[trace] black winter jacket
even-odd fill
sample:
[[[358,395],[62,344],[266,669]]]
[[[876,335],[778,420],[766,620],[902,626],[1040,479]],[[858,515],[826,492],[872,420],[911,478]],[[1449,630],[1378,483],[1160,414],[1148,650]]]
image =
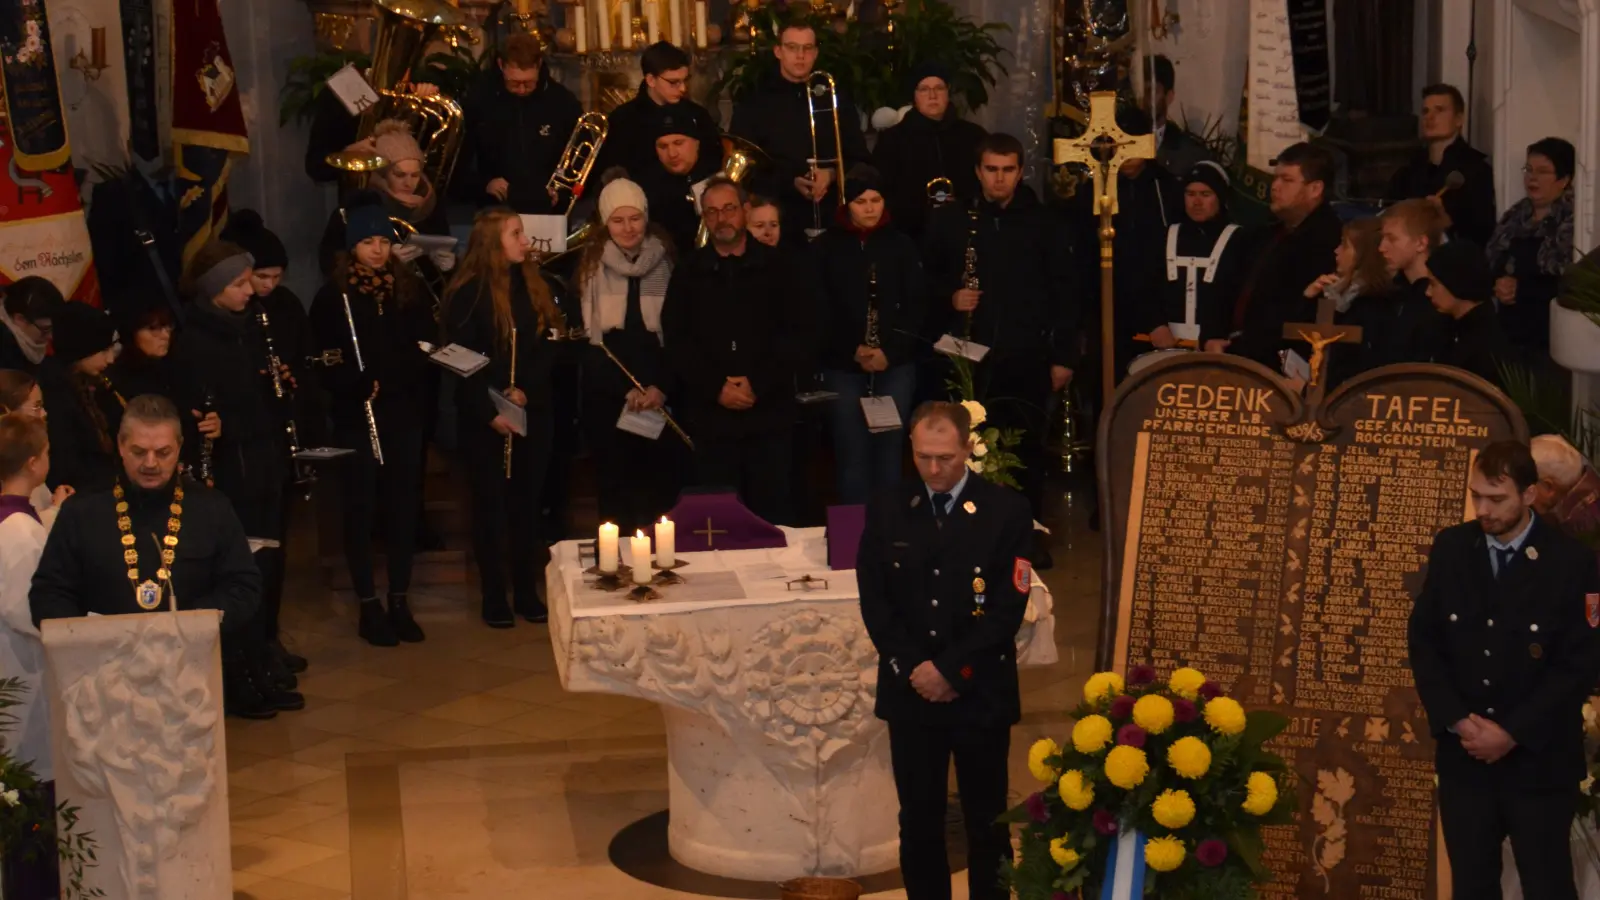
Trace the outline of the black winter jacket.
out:
[[[938,177],[950,178],[955,191],[954,204],[965,204],[980,195],[976,174],[976,147],[987,133],[980,125],[959,118],[952,108],[942,120],[931,120],[912,108],[898,124],[880,133],[873,154],[874,165],[879,171],[887,205],[898,228],[919,239],[925,230],[929,215],[927,187],[929,181]]]
[[[466,128],[464,152],[473,159],[475,174],[469,193],[484,207],[502,202],[484,191],[489,181],[504,177],[509,186],[505,204],[522,214],[545,214],[554,211],[545,187],[583,110],[572,91],[551,79],[548,67],[541,66],[537,88],[525,97],[507,92],[499,69],[489,70],[467,95],[464,105]]]
[[[1445,191],[1441,200],[1453,223],[1447,234],[1454,238],[1464,238],[1482,247],[1487,243],[1497,222],[1494,172],[1488,157],[1468,144],[1464,138],[1459,137],[1445,149],[1439,165],[1432,164],[1426,147],[1421,148],[1408,163],[1394,173],[1384,198],[1386,204],[1408,199],[1431,197],[1443,188],[1451,172],[1460,172],[1463,178],[1461,187]]]
[[[636,95],[608,114],[608,133],[594,169],[597,175],[615,166],[626,168],[630,178],[636,181],[656,165],[655,138],[656,117],[664,107],[652,100],[645,85],[641,82]],[[688,99],[670,105],[674,113],[691,117],[695,122],[702,157],[715,156],[720,159],[720,134],[715,117],[704,107]]]
[[[386,302],[381,313],[368,296],[340,285],[326,284],[313,299],[309,317],[317,354],[338,350],[341,361],[324,367],[321,381],[329,396],[329,413],[335,425],[365,425],[363,401],[371,396],[374,380],[378,383],[379,395],[374,404],[375,415],[403,427],[420,426],[424,416],[433,415],[426,402],[431,395],[427,383],[433,365],[419,347],[418,341],[438,342],[439,330],[425,295],[413,299],[409,304]],[[348,294],[366,373],[359,371],[342,298]]]
[[[819,360],[823,368],[857,372],[861,371],[853,356],[864,343],[868,309],[869,267],[875,272],[879,343],[891,367],[913,362],[920,339],[927,289],[917,246],[908,236],[894,229],[888,213],[878,228],[864,234],[839,221],[812,246],[818,278],[819,309],[823,311]]]
[[[446,300],[444,335],[446,342],[459,344],[489,357],[491,363],[465,379],[456,394],[458,419],[463,429],[486,430],[497,413],[489,391],[502,392],[510,385],[510,351],[498,338],[493,318],[493,305],[488,286],[478,279],[464,284]],[[516,385],[527,396],[529,408],[542,408],[551,405],[551,371],[558,358],[558,346],[547,339],[549,328],[561,326],[548,322],[542,329],[529,296],[522,268],[513,266],[511,270],[511,305],[517,332]]]
[[[1323,203],[1292,231],[1278,223],[1255,237],[1251,266],[1235,308],[1232,326],[1238,332],[1228,352],[1252,358],[1275,371],[1281,370],[1280,350],[1304,346],[1285,341],[1282,335],[1286,322],[1315,322],[1316,300],[1305,297],[1305,289],[1320,276],[1336,271],[1335,251],[1342,239],[1343,224],[1330,205]]]

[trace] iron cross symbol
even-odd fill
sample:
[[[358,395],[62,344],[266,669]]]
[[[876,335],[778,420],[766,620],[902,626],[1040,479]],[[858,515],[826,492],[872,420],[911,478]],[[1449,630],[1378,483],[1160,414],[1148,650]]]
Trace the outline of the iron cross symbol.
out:
[[[1325,294],[1318,299],[1316,323],[1286,323],[1283,327],[1283,339],[1309,343],[1313,351],[1309,361],[1311,374],[1307,385],[1309,389],[1307,401],[1309,408],[1317,409],[1325,392],[1327,362],[1326,347],[1336,343],[1360,343],[1363,329],[1358,326],[1343,326],[1334,324],[1335,304],[1333,298]]]
[[[1154,134],[1131,136],[1120,129],[1115,120],[1116,96],[1114,92],[1101,91],[1090,94],[1090,110],[1088,124],[1083,134],[1074,139],[1057,139],[1053,142],[1054,164],[1080,163],[1089,167],[1094,183],[1094,214],[1102,214],[1102,203],[1109,203],[1109,213],[1118,213],[1117,180],[1114,176],[1123,163],[1136,159],[1153,159],[1156,154]],[[1109,158],[1103,155],[1110,150]]]

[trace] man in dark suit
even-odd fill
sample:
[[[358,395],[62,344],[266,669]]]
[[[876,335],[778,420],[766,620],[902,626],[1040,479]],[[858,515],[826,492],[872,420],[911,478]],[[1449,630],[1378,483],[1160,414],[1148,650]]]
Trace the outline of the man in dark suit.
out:
[[[1449,527],[1434,538],[1425,581],[1409,620],[1409,640],[1412,670],[1435,740],[1440,816],[1458,900],[1498,900],[1501,894],[1501,845],[1509,836],[1525,896],[1542,900],[1576,900],[1569,834],[1586,770],[1581,709],[1600,672],[1600,581],[1590,549],[1532,511],[1538,472],[1527,445],[1505,440],[1481,450],[1468,482],[1478,521]]]
[[[968,840],[969,888],[971,900],[999,900],[1010,893],[999,885],[999,869],[1010,850],[1008,827],[995,821],[1006,809],[1010,729],[1021,717],[1014,641],[1024,615],[1031,586],[1031,516],[1025,499],[968,471],[970,418],[963,405],[933,401],[918,408],[911,419],[910,438],[920,481],[881,494],[868,505],[857,563],[863,621],[880,656],[876,715],[888,723],[893,770],[900,807],[900,863],[909,900],[950,900],[951,889],[944,834],[948,769],[953,755]]]

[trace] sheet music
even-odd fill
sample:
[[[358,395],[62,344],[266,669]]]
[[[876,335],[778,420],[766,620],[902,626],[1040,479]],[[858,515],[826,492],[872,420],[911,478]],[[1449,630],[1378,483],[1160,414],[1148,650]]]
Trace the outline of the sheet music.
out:
[[[1251,0],[1248,81],[1248,166],[1264,171],[1271,171],[1271,161],[1289,146],[1304,139],[1305,131],[1301,124],[1296,90],[1287,0]]]
[[[495,406],[497,414],[510,421],[513,432],[519,436],[527,436],[526,415],[524,409],[514,403],[497,390],[490,388],[488,392]]]
[[[1303,380],[1309,382],[1312,373],[1308,361],[1294,350],[1286,350],[1283,356],[1283,370],[1286,376]]]
[[[449,251],[454,252],[459,243],[457,238],[446,235],[419,234],[410,235],[403,241],[403,245],[417,248],[424,253],[429,254],[440,251]]]
[[[489,357],[458,344],[453,343],[428,353],[430,360],[463,377],[470,376],[489,364]]]
[[[659,410],[630,411],[624,406],[616,423],[617,429],[651,440],[658,440],[666,427],[666,418]]]
[[[380,99],[376,92],[353,64],[348,64],[327,79],[326,86],[333,92],[351,116],[359,116]]]
[[[981,362],[990,350],[988,346],[976,342],[963,340],[945,333],[933,346],[936,351],[949,356],[965,358],[973,362]]]
[[[892,397],[884,396],[861,397],[860,403],[870,433],[877,433],[901,429],[903,425],[898,409]]]
[[[520,218],[526,235],[530,240],[531,248],[535,253],[548,254],[565,252],[567,248],[568,221],[564,215],[543,215],[521,214]]]

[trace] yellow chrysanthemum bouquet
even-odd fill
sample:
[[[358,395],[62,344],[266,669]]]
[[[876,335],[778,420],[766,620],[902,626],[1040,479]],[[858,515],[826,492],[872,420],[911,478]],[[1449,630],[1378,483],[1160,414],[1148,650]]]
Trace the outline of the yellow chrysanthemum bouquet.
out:
[[[1042,739],[1029,750],[1029,770],[1044,786],[1007,814],[1007,821],[1022,825],[1021,856],[1008,874],[1020,900],[1052,900],[1063,895],[1099,897],[1105,880],[1113,878],[1113,856],[1137,847],[1144,861],[1143,891],[1167,900],[1248,900],[1270,875],[1262,865],[1261,826],[1291,823],[1294,806],[1292,776],[1282,758],[1262,746],[1286,728],[1287,718],[1272,712],[1247,712],[1198,670],[1180,667],[1162,684],[1151,667],[1136,666],[1124,677],[1108,671],[1089,678],[1066,746]]]

